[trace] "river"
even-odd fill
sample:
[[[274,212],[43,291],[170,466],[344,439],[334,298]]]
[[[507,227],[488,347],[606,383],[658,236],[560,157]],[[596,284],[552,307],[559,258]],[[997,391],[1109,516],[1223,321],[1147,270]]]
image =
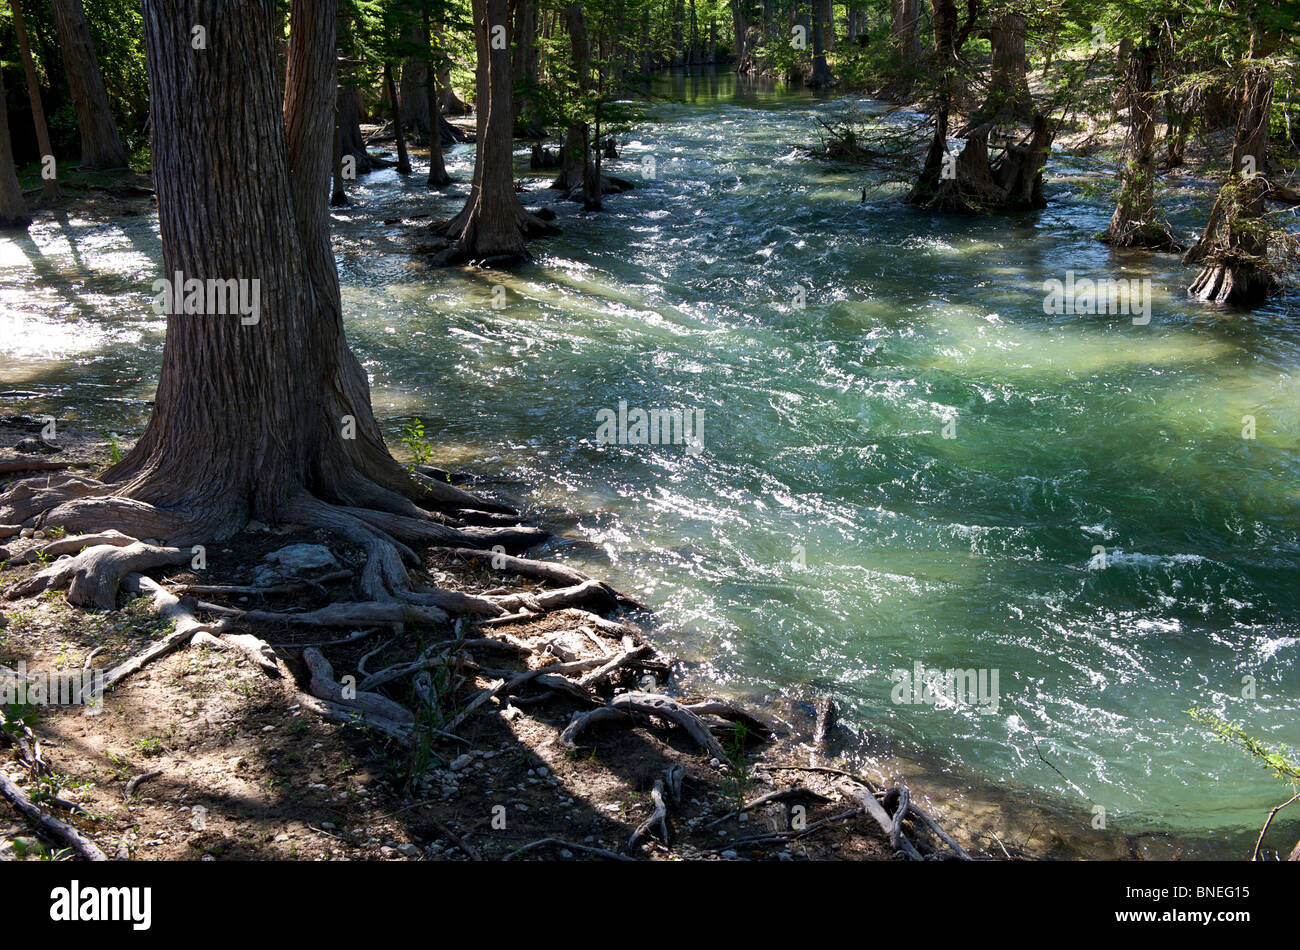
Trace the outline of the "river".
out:
[[[1300,747],[1300,376],[1300,322],[1282,299],[1248,314],[1220,314],[1185,299],[1190,274],[1171,256],[1113,252],[1095,240],[1111,209],[1093,190],[1113,173],[1091,161],[1055,155],[1047,167],[1047,210],[1006,218],[949,219],[907,210],[888,187],[859,200],[872,173],[811,163],[794,145],[817,141],[815,117],[844,107],[802,91],[711,75],[664,78],[646,119],[621,138],[623,157],[609,169],[639,185],[593,216],[538,190],[527,199],[557,207],[564,235],[534,245],[536,263],[515,273],[428,270],[389,218],[448,217],[462,204],[473,146],[456,146],[446,163],[460,184],[444,199],[386,169],[357,182],[354,205],[336,213],[336,243],[350,338],[372,376],[376,410],[396,443],[405,422],[421,419],[443,465],[478,473],[560,534],[541,554],[606,577],[656,607],[659,645],[683,658],[683,684],[779,705],[833,693],[852,736],[843,752],[863,767],[903,774],[981,814],[1032,806],[1053,814],[1059,834],[1087,840],[1103,809],[1109,833],[1160,839],[1167,856],[1242,856],[1286,788],[1238,750],[1215,742],[1184,711],[1206,706],[1266,741]],[[43,398],[3,400],[0,412],[50,412],[106,432],[139,433],[159,367],[164,325],[147,306],[161,260],[154,216],[95,222],[64,215],[0,240],[0,388],[41,391]],[[1150,279],[1151,318],[1045,313],[1043,282],[1068,276]],[[698,411],[701,445],[601,444],[597,418],[632,409]],[[897,679],[921,668],[978,670],[997,691],[982,702],[898,703]],[[1188,232],[1204,219],[1209,183],[1192,183],[1168,195],[1174,224]],[[1283,812],[1277,836],[1295,841],[1300,818]]]

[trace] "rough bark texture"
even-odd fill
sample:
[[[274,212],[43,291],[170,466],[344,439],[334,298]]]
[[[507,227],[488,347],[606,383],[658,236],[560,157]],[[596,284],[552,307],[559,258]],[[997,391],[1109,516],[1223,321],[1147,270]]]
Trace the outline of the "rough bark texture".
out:
[[[1181,250],[1167,225],[1159,219],[1155,205],[1155,119],[1156,99],[1152,89],[1157,37],[1154,30],[1150,40],[1138,46],[1129,57],[1129,68],[1124,90],[1129,119],[1125,148],[1126,160],[1121,172],[1119,197],[1103,241],[1115,246],[1128,247],[1138,246],[1169,251]]]
[[[13,155],[2,71],[0,71],[0,228],[18,228],[25,229],[31,222],[31,218],[27,211],[17,176]]]
[[[10,6],[23,64],[38,145],[42,158],[53,155],[46,118],[40,94],[40,86],[31,53],[30,43],[20,5],[15,1]],[[47,200],[57,199],[62,194],[57,177],[43,178],[43,198]]]
[[[414,139],[423,139],[429,135],[432,127],[432,119],[428,89],[428,70],[425,52],[428,48],[428,38],[420,24],[414,22],[408,29],[406,38],[413,51],[403,62],[400,94],[401,120],[410,131]]]
[[[535,92],[539,84],[538,21],[537,0],[518,0],[515,21],[515,42],[512,67],[516,78],[516,95],[514,103],[516,128],[519,135],[528,138],[544,138],[547,131],[536,116]]]
[[[467,262],[500,265],[516,264],[526,258],[525,240],[530,236],[559,233],[557,228],[525,211],[513,189],[513,90],[509,42],[502,48],[492,48],[491,27],[508,24],[506,0],[473,0],[473,10],[478,60],[477,85],[477,155],[470,195],[465,207],[441,232],[452,242],[433,258],[436,264]]]
[[[415,537],[438,529],[410,499],[436,506],[483,507],[451,485],[417,484],[387,452],[370,407],[367,377],[346,343],[326,205],[331,171],[335,57],[319,51],[334,49],[334,0],[295,0],[281,122],[273,0],[145,0],[144,13],[154,169],[165,274],[168,278],[258,280],[261,318],[246,326],[239,314],[171,313],[153,414],[136,447],[97,481],[60,475],[15,483],[0,500],[0,514],[7,523],[61,525],[73,532],[110,527],[179,547],[229,537],[253,517],[266,521],[291,520],[337,532],[368,550],[362,586],[373,597],[404,583],[400,553],[384,531]],[[196,18],[208,27],[209,47],[201,58],[191,55],[189,30]]]
[[[831,73],[826,57],[824,5],[820,0],[810,0],[811,12],[813,57],[812,62],[812,73],[807,85],[812,88],[826,88],[834,84],[834,79]]]
[[[399,101],[391,64],[385,63],[383,70],[384,82],[389,104],[394,133],[397,156],[397,164],[396,169],[399,174],[408,175],[413,172],[409,161],[403,127],[400,117]]]
[[[127,167],[128,159],[109,108],[108,99],[88,23],[80,0],[52,0],[53,7],[68,84],[77,118],[81,144],[81,167],[98,169]]]
[[[360,91],[352,86],[340,84],[338,90],[338,131],[340,152],[341,156],[349,156],[354,160],[356,173],[369,172],[379,164],[368,152],[360,129],[361,111]]]
[[[1005,13],[994,18],[990,28],[991,52],[991,76],[987,99],[979,111],[991,117],[1005,115],[1025,119],[1032,115],[1033,105],[1027,81],[1026,36],[1025,16],[1017,13]]]
[[[1268,268],[1266,240],[1256,228],[1264,213],[1268,182],[1261,173],[1249,178],[1246,173],[1252,164],[1259,171],[1265,167],[1274,79],[1271,68],[1262,63],[1248,63],[1244,71],[1239,116],[1228,179],[1216,200],[1209,222],[1199,242],[1186,255],[1184,263],[1203,263],[1203,268],[1188,290],[1192,296],[1208,302],[1249,306],[1257,303],[1278,290],[1278,283]]]

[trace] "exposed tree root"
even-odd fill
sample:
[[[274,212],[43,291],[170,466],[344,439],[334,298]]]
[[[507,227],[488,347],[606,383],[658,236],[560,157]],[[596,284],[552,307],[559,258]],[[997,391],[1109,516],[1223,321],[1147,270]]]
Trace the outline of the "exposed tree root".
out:
[[[626,849],[630,852],[634,850],[640,841],[646,837],[653,828],[658,827],[660,838],[666,846],[671,847],[670,835],[667,820],[667,805],[665,799],[665,780],[663,775],[656,777],[651,792],[651,798],[653,806],[652,814],[643,821],[635,830],[628,842]]]
[[[576,716],[560,735],[560,741],[566,748],[575,749],[577,736],[590,725],[608,720],[631,721],[634,714],[653,716],[673,723],[679,726],[714,759],[723,764],[728,762],[726,751],[710,731],[707,725],[690,709],[670,697],[660,694],[629,692],[614,697],[607,705]]]
[[[8,474],[33,471],[54,471],[82,467],[91,467],[91,463],[74,461],[62,461],[39,459],[5,453],[0,455],[0,474]]]
[[[9,599],[33,595],[48,589],[55,590],[67,589],[67,602],[77,606],[111,609],[115,606],[122,579],[128,574],[157,567],[185,563],[193,556],[187,549],[154,546],[136,541],[123,544],[116,538],[108,543],[89,547],[76,556],[64,559],[12,586],[4,595]]]
[[[199,622],[188,607],[154,580],[134,573],[125,578],[123,586],[130,591],[151,595],[154,609],[161,616],[174,622],[173,631],[147,649],[111,669],[105,676],[103,688],[105,693],[119,682],[154,661],[172,652],[201,632],[212,634],[220,631],[220,627]]]
[[[52,838],[69,846],[82,858],[89,861],[106,861],[107,857],[92,841],[86,838],[72,826],[47,814],[35,805],[30,798],[4,774],[0,772],[0,794],[13,805],[15,809]]]
[[[793,802],[824,803],[831,801],[831,799],[802,786],[786,789],[781,789],[767,793],[705,825],[705,829],[710,829],[740,815],[770,804]]]

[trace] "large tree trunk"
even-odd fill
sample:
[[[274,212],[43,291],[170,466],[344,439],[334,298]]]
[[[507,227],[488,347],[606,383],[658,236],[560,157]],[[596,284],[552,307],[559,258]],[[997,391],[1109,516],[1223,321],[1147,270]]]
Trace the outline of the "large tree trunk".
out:
[[[539,86],[538,23],[537,0],[518,0],[516,11],[515,43],[512,67],[516,76],[515,121],[518,134],[528,138],[545,138],[546,132],[536,114],[536,94]]]
[[[391,64],[385,63],[383,67],[383,78],[389,104],[395,138],[395,144],[397,155],[397,162],[396,169],[399,174],[408,175],[412,173],[406,146],[405,136],[400,116],[399,102]]]
[[[407,30],[407,40],[411,45],[412,53],[403,61],[400,90],[401,120],[411,132],[413,139],[422,139],[429,136],[433,125],[428,90],[427,61],[425,52],[430,45],[420,23],[412,23]]]
[[[367,151],[360,127],[361,111],[360,91],[351,85],[340,84],[338,90],[338,130],[341,156],[351,156],[355,164],[355,172],[369,172],[381,163]]]
[[[915,69],[921,57],[921,47],[919,26],[920,0],[890,0],[890,36],[896,61],[900,67],[906,70]]]
[[[1115,210],[1102,240],[1112,245],[1126,247],[1138,246],[1167,251],[1182,250],[1167,225],[1158,218],[1155,203],[1155,122],[1156,98],[1153,92],[1153,75],[1159,31],[1156,27],[1147,41],[1137,47],[1129,57],[1124,93],[1129,115],[1129,122],[1125,148],[1126,158],[1120,179],[1120,191]]]
[[[74,534],[111,528],[173,546],[146,548],[146,555],[189,558],[191,545],[223,540],[243,528],[250,517],[326,530],[359,547],[364,557],[357,585],[364,599],[428,603],[411,588],[405,565],[419,560],[403,542],[428,542],[448,532],[411,499],[444,509],[503,510],[428,478],[418,484],[388,453],[371,410],[367,376],[346,343],[327,210],[335,87],[335,0],[294,0],[282,114],[273,0],[144,0],[144,43],[149,76],[152,151],[164,267],[168,280],[257,282],[256,320],[223,307],[171,305],[155,407],[144,433],[128,455],[96,480],[61,475],[18,481],[0,497],[0,523],[60,526]],[[73,585],[108,582],[119,548],[99,545],[82,552]],[[196,19],[206,26],[211,43],[203,56],[194,57],[189,32]],[[452,529],[450,541],[473,538]]]
[[[506,0],[472,0],[478,62],[477,85],[477,155],[469,199],[464,209],[441,230],[452,243],[435,256],[434,263],[446,264],[464,261],[496,265],[514,264],[526,259],[525,239],[531,236],[558,233],[558,229],[526,211],[513,190],[513,94],[510,47],[495,48],[491,41],[491,26],[508,23]]]
[[[46,161],[53,161],[53,151],[40,92],[40,87],[31,52],[30,43],[20,5],[16,0],[10,4],[26,80],[35,130],[43,166]],[[62,194],[57,177],[57,162],[50,177],[43,176],[43,198],[47,200],[57,199]]]
[[[61,49],[81,140],[81,167],[98,169],[128,167],[128,157],[121,143],[109,107],[108,100],[87,20],[80,0],[52,0]]]
[[[1018,13],[1004,13],[994,18],[990,30],[992,52],[990,84],[986,101],[979,111],[990,117],[1005,116],[1027,119],[1033,115],[1033,104],[1027,80],[1026,35],[1025,17]]]
[[[820,0],[810,0],[810,7],[812,30],[813,57],[812,62],[812,73],[807,85],[812,88],[827,88],[835,83],[827,62],[825,42],[824,5]]]
[[[25,229],[31,222],[31,218],[27,211],[16,172],[8,120],[7,104],[3,82],[3,71],[0,69],[0,228],[10,229],[15,228]]]
[[[1201,301],[1252,306],[1277,291],[1278,284],[1268,265],[1266,240],[1257,228],[1264,213],[1268,183],[1262,174],[1250,175],[1252,169],[1261,173],[1265,167],[1274,79],[1271,67],[1257,60],[1266,54],[1256,51],[1244,70],[1239,116],[1228,179],[1218,195],[1202,238],[1184,257],[1184,264],[1203,263],[1203,268],[1188,290]]]
[[[430,167],[427,183],[430,188],[442,188],[450,185],[452,181],[446,169],[442,151],[444,143],[441,133],[442,126],[446,124],[440,111],[437,81],[437,72],[430,60],[425,69],[427,100],[431,109],[434,123],[438,130],[438,135],[431,134],[429,138],[430,158]],[[427,40],[430,34],[426,12],[424,30]],[[425,52],[430,52],[427,44]]]

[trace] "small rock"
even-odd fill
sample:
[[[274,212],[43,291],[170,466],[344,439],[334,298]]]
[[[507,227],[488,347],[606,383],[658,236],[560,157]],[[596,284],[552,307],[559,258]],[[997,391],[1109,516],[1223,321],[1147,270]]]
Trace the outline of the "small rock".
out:
[[[281,573],[296,576],[326,569],[339,568],[339,563],[329,549],[323,545],[301,543],[289,545],[266,555],[264,560],[276,566]]]
[[[469,766],[473,760],[473,756],[469,753],[465,753],[453,760],[449,767],[453,771],[459,771]]]
[[[740,857],[737,852],[733,850],[728,850],[721,852],[720,857],[727,860],[736,860]]]

